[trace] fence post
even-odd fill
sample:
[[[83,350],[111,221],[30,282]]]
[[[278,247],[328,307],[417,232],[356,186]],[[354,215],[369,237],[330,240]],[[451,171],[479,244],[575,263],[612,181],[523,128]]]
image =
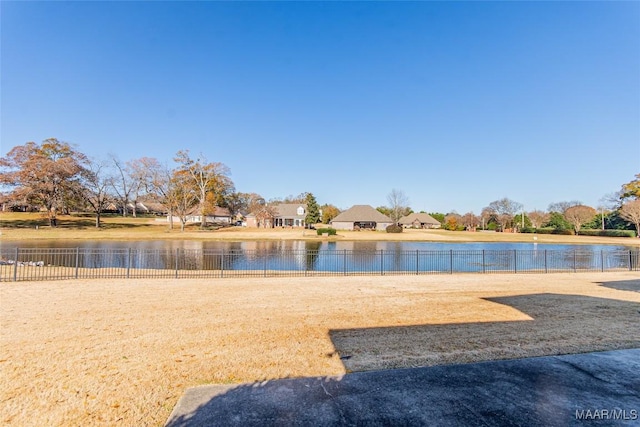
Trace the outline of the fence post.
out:
[[[222,249],[221,254],[221,268],[220,277],[223,278],[224,276],[224,249]]]
[[[175,276],[176,280],[178,278],[179,262],[180,248],[176,248],[176,254],[175,259],[176,257],[175,264]]]
[[[632,271],[633,269],[632,264],[633,266],[632,259],[632,252],[633,251],[629,250],[629,271]]]
[[[76,248],[75,259],[75,279],[78,279],[79,277],[79,247]]]
[[[482,270],[483,274],[486,273],[486,264],[485,255],[485,251],[483,248],[482,253]]]
[[[450,274],[453,274],[453,250],[450,250]]]
[[[601,250],[601,272],[604,272],[605,268],[604,267],[604,252],[605,251]]]
[[[127,253],[127,264],[126,277],[127,279],[130,278],[131,259],[131,255],[132,251],[131,247],[129,247]]]
[[[573,253],[573,265],[574,273],[577,272],[577,262],[576,255],[576,251],[574,248]]]
[[[514,273],[517,273],[517,250],[515,249],[513,250],[514,258]]]
[[[263,277],[266,277],[267,275],[267,256],[266,253],[264,257],[263,270]]]
[[[381,275],[384,275],[384,251],[382,248],[380,251],[380,260],[381,258],[380,269]]]
[[[547,249],[545,249],[544,252],[544,261],[545,273],[548,273],[547,255]]]
[[[416,250],[416,275],[420,274],[419,273],[419,250]]]
[[[343,252],[343,273],[346,277],[347,273],[347,252],[346,248]]]
[[[14,275],[13,280],[14,282],[17,281],[17,270],[18,264],[19,248],[17,248],[15,249],[14,266]]]

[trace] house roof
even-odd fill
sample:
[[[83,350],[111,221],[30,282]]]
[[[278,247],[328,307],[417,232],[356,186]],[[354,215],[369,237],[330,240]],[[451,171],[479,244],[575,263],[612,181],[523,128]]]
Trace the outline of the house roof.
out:
[[[306,208],[307,208],[306,204],[294,203],[282,203],[284,204],[279,204],[275,206],[276,212],[275,216],[284,217],[299,217],[297,210],[299,207],[303,207],[305,211],[303,215],[306,215]]]
[[[409,225],[415,222],[416,220],[421,223],[432,224],[440,224],[440,222],[427,213],[413,213],[403,217],[399,221],[399,223],[405,225]]]
[[[332,220],[332,222],[370,222],[391,223],[392,220],[369,205],[354,205],[349,209],[341,213]]]
[[[230,217],[231,215],[229,209],[227,208],[216,206],[211,214],[210,212],[209,215],[213,216],[224,217]]]
[[[159,212],[166,212],[167,210],[162,204],[157,202],[151,201],[138,201],[136,204],[136,208],[138,211]],[[128,208],[133,209],[133,203],[128,203]]]
[[[226,208],[216,206],[212,211],[208,211],[207,216],[210,217],[230,217],[230,211]],[[195,206],[190,209],[187,212],[188,215],[199,216],[201,212],[200,206]]]

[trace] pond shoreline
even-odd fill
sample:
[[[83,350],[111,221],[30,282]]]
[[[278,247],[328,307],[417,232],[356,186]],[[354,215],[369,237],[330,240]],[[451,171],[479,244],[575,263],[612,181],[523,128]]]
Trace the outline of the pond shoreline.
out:
[[[0,240],[5,241],[26,241],[67,240],[90,241],[169,241],[173,240],[186,241],[227,241],[231,242],[258,241],[280,241],[284,240],[330,242],[356,241],[406,242],[479,243],[494,243],[499,242],[542,243],[581,245],[607,245],[640,246],[640,239],[634,238],[562,235],[484,232],[463,232],[440,230],[422,230],[406,229],[403,233],[395,234],[373,231],[339,231],[339,235],[328,237],[318,236],[314,230],[292,229],[250,229],[237,227],[214,230],[190,230],[183,232],[179,230],[168,230],[167,226],[149,225],[151,226],[140,225],[129,228],[107,228],[103,229],[87,228],[52,228],[48,227],[30,228],[0,228]]]

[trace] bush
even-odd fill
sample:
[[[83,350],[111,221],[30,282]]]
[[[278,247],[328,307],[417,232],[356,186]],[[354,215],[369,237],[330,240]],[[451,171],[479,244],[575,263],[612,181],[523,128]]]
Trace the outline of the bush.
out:
[[[572,230],[565,229],[547,228],[523,228],[522,233],[548,234],[565,235],[572,235],[574,234]]]
[[[399,225],[395,224],[393,224],[386,227],[386,232],[389,233],[402,233],[403,229],[403,227]]]
[[[553,229],[552,233],[550,234],[563,235],[573,235],[575,234],[573,230],[567,229]]]
[[[636,237],[636,232],[632,230],[620,230],[612,229],[602,230],[586,229],[582,229],[579,233],[580,235],[591,236],[616,237],[632,237],[630,238]]]
[[[327,235],[332,236],[333,236],[337,234],[337,232],[335,229],[331,228],[319,228],[315,231],[317,231],[317,235],[329,234]]]

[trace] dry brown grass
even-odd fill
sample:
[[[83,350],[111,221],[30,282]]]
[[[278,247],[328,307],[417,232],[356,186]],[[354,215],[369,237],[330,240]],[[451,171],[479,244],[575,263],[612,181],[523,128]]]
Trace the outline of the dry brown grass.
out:
[[[161,425],[184,390],[190,386],[211,383],[231,383],[297,376],[339,375],[349,371],[636,347],[640,346],[640,280],[636,272],[533,275],[481,275],[243,279],[113,280],[2,283],[0,287],[2,341],[0,348],[0,423],[7,425]]]
[[[420,230],[408,229],[399,234],[376,231],[339,231],[337,236],[329,238],[318,236],[314,230],[285,228],[267,229],[232,227],[215,230],[200,230],[197,224],[189,225],[183,233],[177,223],[172,231],[162,218],[107,217],[103,219],[104,229],[95,229],[92,217],[59,216],[60,228],[50,228],[40,214],[30,213],[0,213],[0,235],[3,240],[50,240],[54,239],[75,240],[202,240],[237,241],[270,240],[397,241],[454,242],[532,242],[547,243],[588,244],[602,244],[640,246],[640,239],[590,236],[538,235],[515,233],[475,232],[455,232],[443,230]]]

